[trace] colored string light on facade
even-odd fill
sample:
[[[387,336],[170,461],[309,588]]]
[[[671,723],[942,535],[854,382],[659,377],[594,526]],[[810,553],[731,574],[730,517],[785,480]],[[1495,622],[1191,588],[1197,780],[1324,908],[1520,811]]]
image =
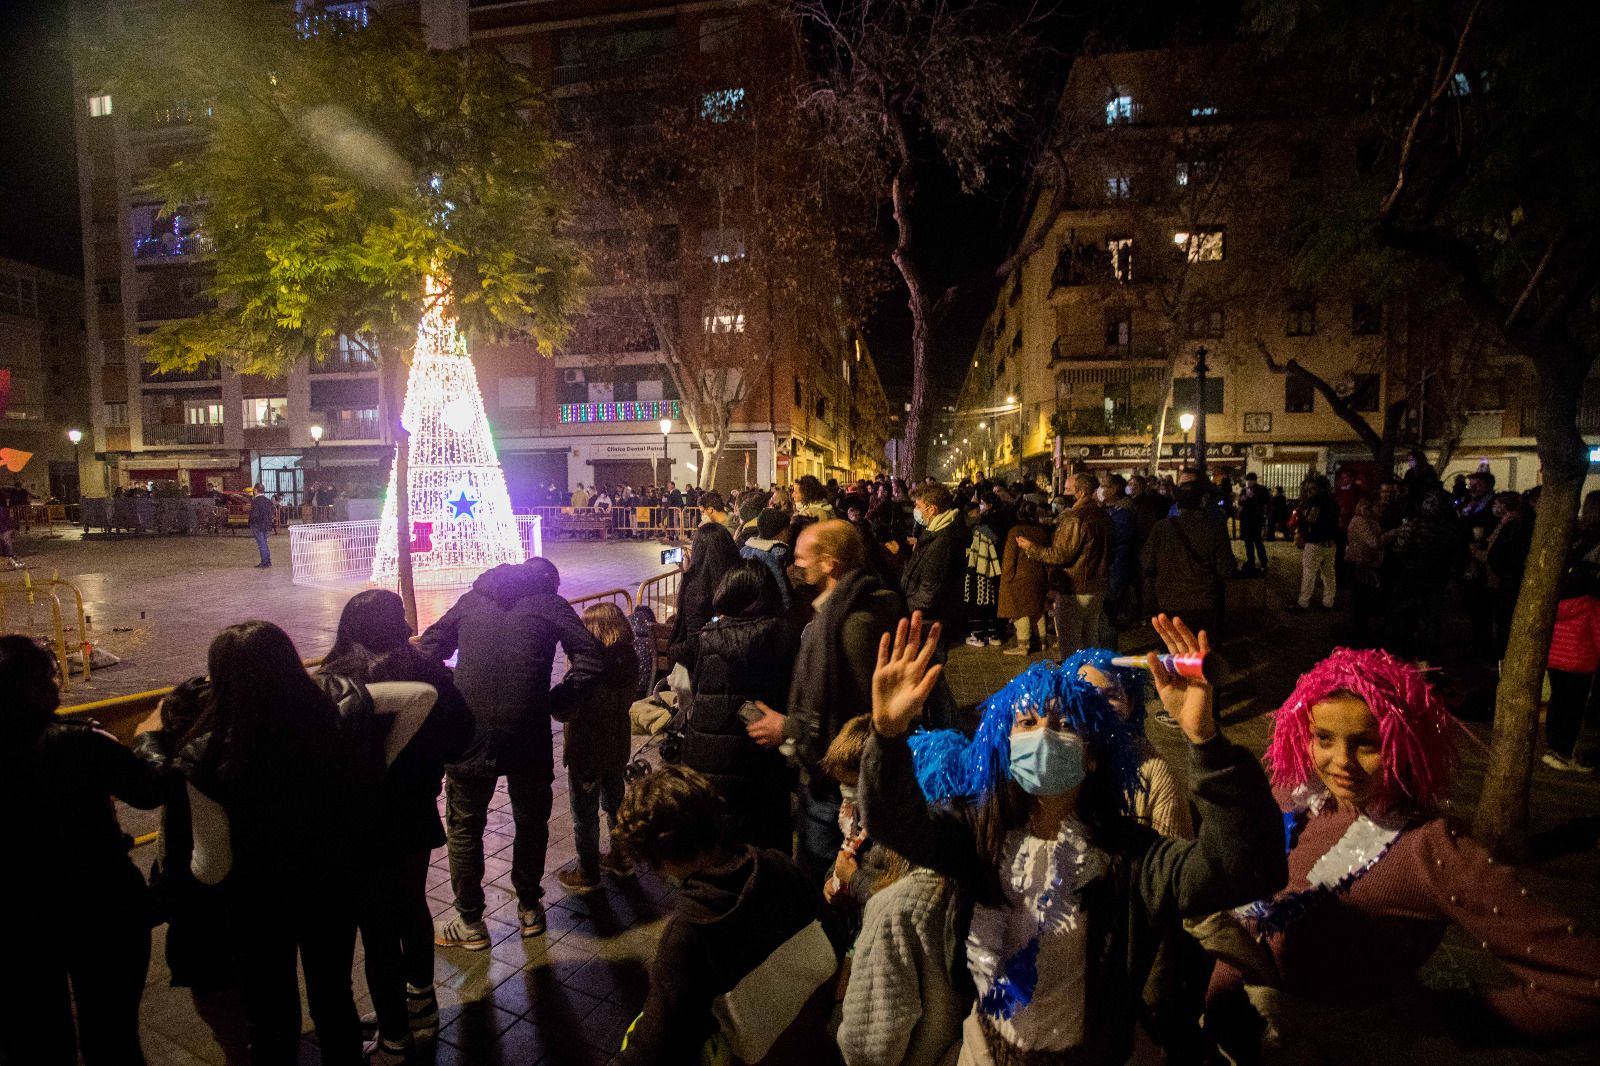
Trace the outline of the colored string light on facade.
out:
[[[408,432],[409,492],[413,569],[418,584],[456,584],[498,564],[522,562],[524,554],[472,362],[454,320],[446,316],[442,300],[435,299],[420,325],[401,418]],[[391,471],[371,574],[375,583],[392,585],[397,577],[395,476]],[[440,287],[430,279],[429,294],[437,298]]]
[[[647,400],[636,401],[569,403],[559,405],[559,421],[564,424],[580,424],[647,421],[656,421],[662,418],[682,419],[679,400]]]

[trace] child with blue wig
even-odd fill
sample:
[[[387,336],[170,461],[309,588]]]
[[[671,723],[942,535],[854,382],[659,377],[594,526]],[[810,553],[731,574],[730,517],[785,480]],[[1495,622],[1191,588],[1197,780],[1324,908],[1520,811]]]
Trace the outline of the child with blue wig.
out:
[[[919,614],[883,640],[873,684],[873,729],[862,762],[861,798],[867,829],[884,845],[950,879],[958,887],[968,967],[978,998],[963,1027],[962,1064],[1121,1062],[1130,1054],[1141,995],[1156,949],[1184,917],[1201,916],[1258,896],[1261,888],[1285,882],[1281,819],[1258,760],[1218,734],[1209,683],[1170,675],[1150,656],[1158,694],[1189,740],[1191,789],[1202,816],[1198,840],[1167,839],[1134,819],[1143,756],[1132,706],[1124,716],[1077,665],[1035,663],[984,704],[982,720],[970,743],[946,734],[908,736],[940,672],[931,662],[938,636],[936,625],[925,639]],[[1207,651],[1206,637],[1163,615],[1152,622],[1173,655]]]

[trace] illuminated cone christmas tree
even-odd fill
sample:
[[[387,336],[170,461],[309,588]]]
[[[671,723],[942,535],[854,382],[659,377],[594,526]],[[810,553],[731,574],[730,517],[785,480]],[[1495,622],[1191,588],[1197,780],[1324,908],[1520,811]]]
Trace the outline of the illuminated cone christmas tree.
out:
[[[418,585],[468,583],[479,573],[498,564],[521,562],[525,557],[471,359],[453,318],[447,317],[437,284],[430,281],[429,294],[436,299],[420,325],[401,418],[408,432],[408,492],[413,568]],[[395,474],[391,471],[373,564],[373,582],[392,586],[398,577]]]

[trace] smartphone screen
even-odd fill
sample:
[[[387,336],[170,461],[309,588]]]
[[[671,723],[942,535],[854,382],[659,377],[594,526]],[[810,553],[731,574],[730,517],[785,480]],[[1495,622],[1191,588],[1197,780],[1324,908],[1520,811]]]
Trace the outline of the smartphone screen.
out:
[[[683,561],[683,547],[669,547],[661,550],[660,557],[662,565],[681,565]]]

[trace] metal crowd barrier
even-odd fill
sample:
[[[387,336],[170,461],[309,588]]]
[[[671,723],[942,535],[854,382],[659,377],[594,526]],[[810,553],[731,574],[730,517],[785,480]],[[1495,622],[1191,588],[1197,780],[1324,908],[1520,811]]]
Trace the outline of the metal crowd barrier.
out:
[[[26,627],[31,631],[34,627],[32,608],[37,605],[41,596],[48,598],[52,619],[51,647],[56,657],[61,688],[65,690],[70,687],[71,679],[69,660],[70,651],[66,636],[66,625],[60,600],[54,589],[65,588],[72,593],[76,610],[78,639],[71,646],[82,656],[82,678],[86,681],[90,679],[92,650],[87,633],[87,622],[81,592],[72,584],[53,575],[45,581],[34,582],[30,573],[23,572],[21,584],[8,583],[0,584],[0,632],[11,631],[14,627],[7,617],[6,602],[8,596],[20,599],[28,609]]]
[[[614,536],[626,539],[657,539],[688,542],[701,521],[699,507],[631,506],[616,504],[609,508],[558,506],[545,506],[519,509],[518,514],[539,515],[544,519],[546,534],[554,538],[576,538],[593,534],[604,540]]]
[[[670,623],[675,616],[678,595],[683,569],[675,569],[657,575],[644,581],[639,585],[635,600],[638,606],[650,608],[658,623]]]

